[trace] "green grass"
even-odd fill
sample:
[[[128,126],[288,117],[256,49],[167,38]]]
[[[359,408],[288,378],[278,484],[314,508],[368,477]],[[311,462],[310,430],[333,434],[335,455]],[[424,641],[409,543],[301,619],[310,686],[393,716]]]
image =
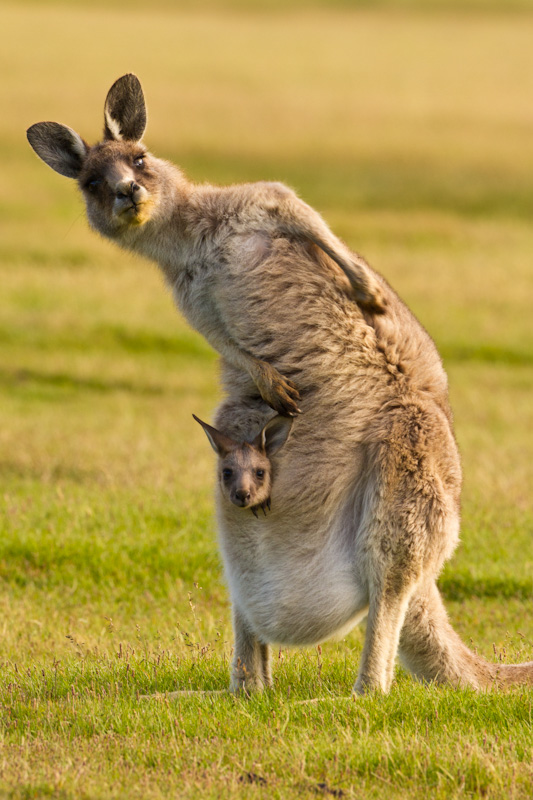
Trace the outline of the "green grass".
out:
[[[25,142],[24,129],[42,118],[66,122],[93,142],[101,132],[103,96],[114,79],[130,69],[140,74],[151,114],[147,140],[154,152],[179,162],[192,178],[225,183],[264,178],[285,180],[324,214],[335,230],[383,273],[434,336],[447,369],[465,475],[461,546],[439,580],[454,628],[486,658],[513,661],[533,659],[533,465],[532,191],[533,6],[529,1],[336,2],[172,3],[45,3],[3,3],[0,235],[0,796],[8,798],[216,798],[221,797],[530,798],[533,781],[532,691],[483,694],[417,685],[399,669],[391,695],[349,700],[365,632],[359,628],[342,641],[300,651],[274,650],[275,690],[249,700],[218,693],[227,686],[232,643],[229,603],[215,539],[212,454],[191,413],[209,419],[218,399],[216,356],[179,317],[156,269],[117,251],[88,231],[74,186],[39,163]],[[171,699],[164,693],[178,689],[194,692]]]

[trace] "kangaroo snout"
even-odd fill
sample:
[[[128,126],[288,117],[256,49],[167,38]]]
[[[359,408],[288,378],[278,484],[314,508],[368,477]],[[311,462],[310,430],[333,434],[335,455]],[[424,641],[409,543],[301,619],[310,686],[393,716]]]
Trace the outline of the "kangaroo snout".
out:
[[[113,187],[115,196],[114,207],[114,212],[117,218],[135,221],[141,216],[140,209],[145,204],[149,197],[148,191],[133,179],[130,177],[120,181]]]
[[[245,488],[243,489],[239,488],[232,493],[230,497],[231,502],[240,507],[245,507],[250,504],[251,497],[251,493],[249,489]]]
[[[131,180],[122,182],[116,187],[116,197],[119,199],[131,198],[134,199],[136,194],[138,194],[141,187],[135,181]]]

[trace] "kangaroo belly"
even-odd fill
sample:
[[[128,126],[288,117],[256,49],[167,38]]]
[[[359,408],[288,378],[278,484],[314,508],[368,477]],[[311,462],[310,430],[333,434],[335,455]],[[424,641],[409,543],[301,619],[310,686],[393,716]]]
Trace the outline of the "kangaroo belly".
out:
[[[334,537],[328,536],[320,547],[302,547],[300,538],[293,530],[291,536],[285,539],[285,546],[280,548],[278,538],[270,538],[267,520],[258,520],[264,523],[262,532],[244,540],[235,536],[235,525],[230,530],[221,525],[221,547],[232,600],[260,641],[292,645],[309,645],[343,634],[364,617],[367,610],[367,590],[354,565],[353,556]]]

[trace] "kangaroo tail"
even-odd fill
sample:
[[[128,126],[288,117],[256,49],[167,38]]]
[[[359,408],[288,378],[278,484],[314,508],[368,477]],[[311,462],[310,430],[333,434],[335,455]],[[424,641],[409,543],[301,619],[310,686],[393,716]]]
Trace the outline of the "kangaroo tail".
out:
[[[533,685],[533,662],[511,665],[490,663],[470,650],[462,641],[450,625],[440,594],[434,582],[420,587],[412,597],[401,634],[399,653],[402,664],[418,679],[457,686],[470,686],[476,689],[517,685]]]

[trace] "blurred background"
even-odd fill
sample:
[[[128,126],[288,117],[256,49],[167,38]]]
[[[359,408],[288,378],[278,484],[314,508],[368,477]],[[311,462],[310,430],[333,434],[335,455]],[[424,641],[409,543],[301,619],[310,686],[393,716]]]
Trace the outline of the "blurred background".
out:
[[[102,135],[104,98],[114,79],[131,70],[142,80],[150,116],[145,142],[156,155],[176,161],[193,180],[226,183],[271,179],[285,181],[322,213],[335,232],[387,278],[436,340],[448,371],[465,476],[462,548],[440,582],[462,633],[488,643],[523,625],[525,602],[532,595],[533,300],[533,3],[525,0],[342,2],[290,0],[263,2],[44,2],[2,2],[0,154],[0,475],[2,604],[9,610],[12,634],[1,641],[7,655],[25,645],[34,655],[68,647],[64,635],[82,629],[85,640],[106,648],[107,614],[127,637],[140,624],[148,635],[171,630],[199,584],[205,593],[194,601],[208,636],[219,623],[230,637],[227,598],[221,575],[212,510],[213,456],[191,414],[210,418],[218,397],[215,355],[178,315],[155,267],[123,253],[88,230],[76,186],[41,163],[26,142],[25,129],[38,120],[65,122],[92,143]]]

